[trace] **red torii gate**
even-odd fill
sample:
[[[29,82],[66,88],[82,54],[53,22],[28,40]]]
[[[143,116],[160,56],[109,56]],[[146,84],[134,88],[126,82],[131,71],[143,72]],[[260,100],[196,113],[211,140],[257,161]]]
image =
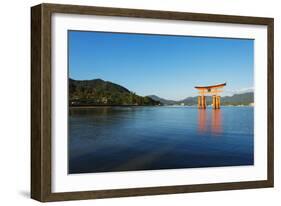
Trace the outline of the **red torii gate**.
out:
[[[207,106],[206,101],[206,95],[210,94],[211,96],[212,94],[212,101],[213,109],[220,109],[220,98],[219,94],[222,92],[222,88],[227,85],[225,84],[227,83],[223,83],[221,84],[206,86],[195,86],[196,90],[197,88],[199,93],[198,100],[198,108],[201,109],[206,109]]]

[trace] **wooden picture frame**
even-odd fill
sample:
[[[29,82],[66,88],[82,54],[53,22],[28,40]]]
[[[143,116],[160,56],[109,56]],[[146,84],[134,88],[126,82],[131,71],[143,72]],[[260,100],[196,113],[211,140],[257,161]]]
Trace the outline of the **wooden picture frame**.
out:
[[[273,46],[274,22],[272,18],[220,15],[163,11],[111,8],[73,5],[41,4],[31,8],[31,197],[41,202],[89,199],[132,196],[147,195],[153,195],[196,192],[228,190],[258,188],[273,187],[274,177],[274,159],[273,161],[274,149],[273,139],[274,133],[274,96],[273,53]],[[267,180],[205,184],[183,185],[177,185],[137,188],[117,189],[86,191],[64,192],[56,193],[52,192],[52,184],[51,133],[52,135],[51,127],[52,115],[51,100],[52,96],[51,91],[52,84],[51,73],[51,40],[51,17],[54,13],[58,13],[84,15],[91,15],[121,17],[128,17],[152,19],[177,20],[199,22],[214,22],[238,24],[263,25],[267,27],[267,69],[268,91],[267,101],[268,105],[267,110],[267,171]]]

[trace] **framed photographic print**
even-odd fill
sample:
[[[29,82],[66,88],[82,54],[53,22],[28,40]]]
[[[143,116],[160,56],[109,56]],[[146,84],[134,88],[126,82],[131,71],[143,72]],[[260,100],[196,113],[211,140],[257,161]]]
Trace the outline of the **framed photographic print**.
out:
[[[31,94],[31,197],[42,202],[53,201],[180,193],[273,187],[273,105],[273,18],[268,18],[129,9],[49,4],[41,4],[31,8]]]

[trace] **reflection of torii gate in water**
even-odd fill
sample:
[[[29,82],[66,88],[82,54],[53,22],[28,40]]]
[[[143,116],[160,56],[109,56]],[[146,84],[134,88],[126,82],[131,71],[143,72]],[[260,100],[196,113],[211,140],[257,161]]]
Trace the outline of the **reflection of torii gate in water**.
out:
[[[222,88],[227,85],[225,84],[227,83],[223,83],[223,84],[212,85],[208,86],[195,86],[196,90],[197,88],[199,93],[198,100],[198,108],[201,109],[206,109],[207,106],[206,101],[206,95],[210,94],[211,96],[212,94],[212,101],[213,109],[220,109],[220,98],[219,94],[222,92]]]

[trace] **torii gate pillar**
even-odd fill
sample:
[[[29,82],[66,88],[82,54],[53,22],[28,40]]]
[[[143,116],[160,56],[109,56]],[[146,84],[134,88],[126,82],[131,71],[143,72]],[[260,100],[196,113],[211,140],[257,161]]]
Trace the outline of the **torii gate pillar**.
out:
[[[214,95],[212,97],[212,101],[213,109],[220,109],[220,96]]]
[[[206,101],[206,96],[200,95],[202,96],[198,96],[198,108],[201,109],[206,109],[207,106]]]

